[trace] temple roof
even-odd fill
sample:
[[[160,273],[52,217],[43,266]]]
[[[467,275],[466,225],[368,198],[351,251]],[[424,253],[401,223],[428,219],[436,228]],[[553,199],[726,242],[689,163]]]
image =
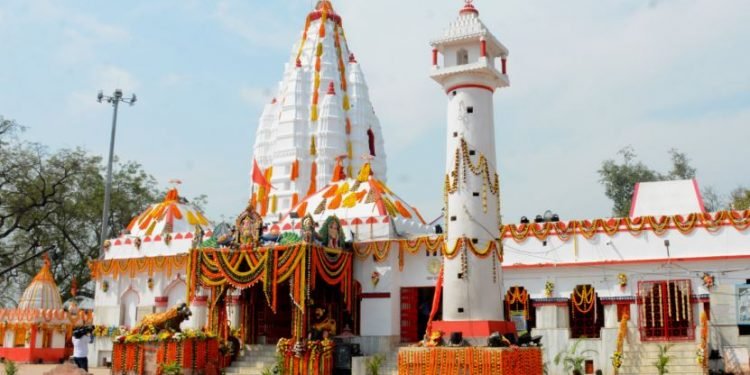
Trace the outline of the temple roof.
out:
[[[201,226],[204,230],[208,230],[209,222],[198,209],[181,200],[178,192],[176,188],[172,188],[167,193],[163,201],[159,203],[151,205],[139,215],[132,219],[127,228],[131,235],[136,236],[149,236],[158,234],[193,232],[196,226]]]
[[[56,310],[62,308],[62,303],[60,294],[50,268],[49,260],[45,259],[44,264],[38,274],[33,279],[22,295],[18,305],[18,310],[39,309],[52,309]]]
[[[286,214],[280,222],[271,228],[283,231],[299,228],[298,220],[292,217],[301,218],[310,213],[318,223],[330,216],[335,216],[339,218],[344,226],[383,224],[390,226],[391,221],[399,234],[422,234],[431,233],[431,228],[422,217],[418,210],[407,203],[393,192],[386,184],[372,175],[370,166],[367,162],[360,171],[358,176],[354,178],[344,176],[343,169],[340,165],[335,168],[333,180],[326,186],[301,201],[289,211],[295,215]],[[367,238],[358,238],[359,241]]]

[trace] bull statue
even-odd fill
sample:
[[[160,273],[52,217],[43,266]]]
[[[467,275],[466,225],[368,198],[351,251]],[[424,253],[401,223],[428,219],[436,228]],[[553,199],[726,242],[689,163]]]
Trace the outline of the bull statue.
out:
[[[159,333],[165,330],[173,332],[181,332],[180,325],[183,321],[187,320],[192,314],[186,303],[182,303],[162,313],[150,314],[144,317],[142,321],[132,330],[132,333],[145,334],[148,330],[153,329],[153,333]]]

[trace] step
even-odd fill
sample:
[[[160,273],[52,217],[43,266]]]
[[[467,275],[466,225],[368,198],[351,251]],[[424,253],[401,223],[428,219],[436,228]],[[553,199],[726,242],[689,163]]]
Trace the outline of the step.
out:
[[[619,374],[634,373],[648,374],[652,373],[657,374],[658,372],[656,368],[652,363],[639,365],[637,364],[623,363],[618,372]],[[703,370],[702,367],[694,363],[689,365],[675,364],[668,364],[667,369],[669,374],[673,374],[677,373],[682,374],[690,374],[695,373],[702,374]]]
[[[652,358],[633,358],[623,357],[623,365],[652,365],[658,359]],[[695,357],[685,358],[676,358],[672,357],[669,362],[670,365],[680,365],[684,366],[697,365]]]

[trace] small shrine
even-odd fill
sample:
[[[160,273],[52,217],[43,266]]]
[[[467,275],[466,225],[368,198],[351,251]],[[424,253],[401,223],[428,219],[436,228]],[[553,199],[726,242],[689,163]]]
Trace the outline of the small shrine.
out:
[[[91,312],[78,308],[74,302],[64,309],[58,288],[53,276],[49,259],[45,258],[42,268],[33,279],[20,298],[17,308],[13,309],[0,309],[0,337],[2,341],[0,348],[0,357],[23,363],[56,363],[64,359],[72,353],[72,348],[67,348],[66,344],[70,341],[73,327],[91,323],[92,317]]]

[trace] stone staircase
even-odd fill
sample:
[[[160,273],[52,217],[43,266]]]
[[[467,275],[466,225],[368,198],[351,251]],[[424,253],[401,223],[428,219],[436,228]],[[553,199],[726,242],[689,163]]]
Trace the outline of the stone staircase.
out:
[[[225,369],[225,374],[257,375],[261,375],[264,369],[272,367],[276,362],[276,345],[246,345],[246,349],[231,366]]]
[[[273,345],[246,345],[246,349],[231,366],[225,369],[225,374],[252,375],[261,375],[264,369],[272,367],[276,362],[276,347]],[[397,363],[398,357],[398,349],[393,351],[381,354],[385,356],[385,361],[381,367],[380,372],[381,375],[398,375]]]
[[[655,343],[642,343],[637,345],[627,345],[623,350],[623,362],[621,367],[618,372],[619,375],[654,374],[658,374],[656,367],[652,364],[657,361],[659,354],[659,344]],[[670,343],[667,353],[671,358],[667,367],[668,374],[697,375],[701,375],[705,374],[703,368],[697,364],[695,356],[697,347],[693,341],[688,343]]]

